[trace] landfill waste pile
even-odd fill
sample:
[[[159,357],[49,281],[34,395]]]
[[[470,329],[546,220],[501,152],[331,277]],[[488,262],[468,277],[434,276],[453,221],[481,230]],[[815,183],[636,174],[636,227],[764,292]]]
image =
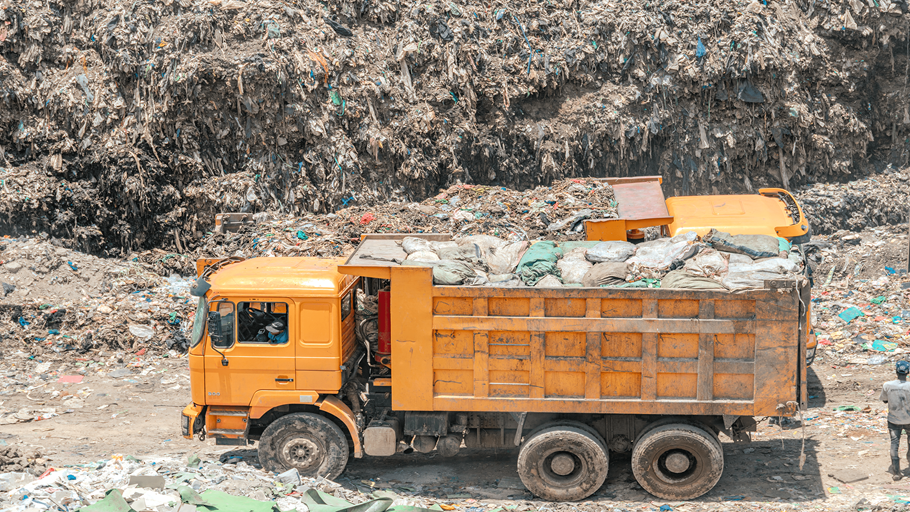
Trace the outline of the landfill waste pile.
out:
[[[904,0],[842,1],[641,2],[629,0],[492,4],[469,0],[428,3],[204,0],[43,2],[36,0],[1,0],[0,13],[0,229],[17,234],[43,230],[87,252],[125,257],[133,250],[179,248],[203,238],[215,212],[328,213],[345,206],[420,201],[455,183],[529,188],[566,177],[662,174],[670,195],[754,190],[766,184],[791,188],[803,183],[832,181],[868,173],[878,161],[908,162],[910,115],[906,91],[908,3]]]
[[[55,245],[55,240],[36,238],[0,239],[0,355],[9,355],[19,349],[33,355],[40,354],[81,355],[93,350],[106,349],[151,352],[184,351],[189,343],[187,338],[196,302],[189,295],[190,281],[176,274],[167,274],[168,267],[160,262],[156,265],[144,263],[141,259],[149,259],[157,253],[149,251],[125,261],[99,258]]]
[[[710,289],[737,291],[764,287],[765,280],[799,279],[803,265],[799,247],[792,247],[787,240],[767,235],[732,235],[713,229],[700,239],[693,230],[670,238],[659,238],[637,244],[624,241],[540,241],[530,244],[526,241],[509,241],[486,235],[468,236],[445,242],[406,237],[400,242],[403,258],[391,258],[390,263],[408,266],[432,266],[434,285],[501,286],[512,287],[531,286],[548,288],[565,286],[588,287]]]
[[[810,243],[814,248],[810,257],[810,267],[813,267],[814,283],[812,305],[813,324],[819,344],[820,356],[824,362],[840,366],[853,365],[891,365],[894,361],[907,358],[910,351],[910,276],[907,272],[908,234],[906,226],[898,228],[879,228],[856,233],[842,231],[830,236],[820,238]]]
[[[795,195],[812,229],[814,234],[831,234],[840,230],[861,231],[866,228],[907,223],[910,219],[910,207],[901,199],[910,197],[910,173],[905,169],[898,171],[890,168],[884,171],[863,178],[843,183],[816,183],[799,190]]]
[[[196,257],[313,256],[327,257],[348,255],[359,242],[362,233],[454,233],[462,236],[489,235],[516,241],[536,239],[559,240],[584,240],[584,219],[616,218],[616,203],[611,186],[595,179],[567,179],[524,191],[516,191],[503,187],[455,185],[420,203],[391,203],[366,206],[351,206],[329,214],[284,215],[273,218],[267,213],[256,214],[251,222],[240,227],[238,232],[209,232],[194,253]],[[194,270],[191,259],[183,261],[187,271]]]

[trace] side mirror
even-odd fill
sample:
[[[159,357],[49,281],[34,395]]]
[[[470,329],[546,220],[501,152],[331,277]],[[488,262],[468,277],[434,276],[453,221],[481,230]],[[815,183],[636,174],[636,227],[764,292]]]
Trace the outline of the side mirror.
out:
[[[223,341],[223,336],[221,322],[221,315],[215,311],[210,311],[208,314],[208,321],[207,323],[208,333],[214,345],[220,345]]]
[[[200,297],[205,296],[206,292],[211,288],[211,284],[207,282],[203,277],[199,277],[194,285],[191,287],[190,292],[191,296]]]

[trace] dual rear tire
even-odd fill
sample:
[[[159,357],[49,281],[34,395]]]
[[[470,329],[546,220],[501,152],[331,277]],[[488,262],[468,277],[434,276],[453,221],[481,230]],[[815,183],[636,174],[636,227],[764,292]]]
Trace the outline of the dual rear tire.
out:
[[[586,426],[567,423],[545,427],[531,433],[522,446],[518,458],[518,473],[526,488],[540,498],[551,501],[576,501],[584,499],[595,493],[605,482],[609,466],[609,453],[603,440],[595,430]],[[656,424],[645,431],[636,442],[632,452],[632,467],[635,478],[646,491],[660,498],[676,500],[694,499],[706,493],[716,485],[723,471],[723,452],[720,442],[714,434],[699,426],[681,423]]]

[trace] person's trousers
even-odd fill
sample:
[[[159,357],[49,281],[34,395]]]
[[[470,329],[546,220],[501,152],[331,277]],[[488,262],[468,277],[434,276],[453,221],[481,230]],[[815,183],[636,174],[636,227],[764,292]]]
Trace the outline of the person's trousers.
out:
[[[907,432],[908,442],[908,458],[910,458],[910,425],[899,425],[888,422],[888,426],[891,444],[890,449],[890,455],[892,459],[899,458],[899,449],[902,432]]]

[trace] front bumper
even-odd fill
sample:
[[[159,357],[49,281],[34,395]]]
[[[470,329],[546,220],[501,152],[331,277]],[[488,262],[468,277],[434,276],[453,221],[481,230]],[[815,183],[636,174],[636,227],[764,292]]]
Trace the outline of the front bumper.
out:
[[[191,403],[185,407],[181,414],[181,435],[185,438],[192,439],[195,433],[201,430],[203,425],[201,421],[196,421],[200,418],[204,411],[204,406],[198,405]]]

